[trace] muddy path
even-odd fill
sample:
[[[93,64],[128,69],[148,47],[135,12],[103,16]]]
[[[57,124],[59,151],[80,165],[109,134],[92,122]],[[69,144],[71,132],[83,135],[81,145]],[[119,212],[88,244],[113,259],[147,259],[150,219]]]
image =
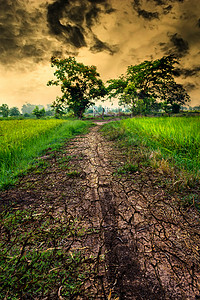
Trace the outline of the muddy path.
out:
[[[106,140],[99,131],[100,126],[94,126],[87,135],[77,137],[66,144],[59,153],[48,153],[40,159],[49,165],[41,172],[33,172],[21,179],[20,183],[15,188],[0,193],[1,203],[14,204],[16,208],[26,207],[50,209],[60,215],[64,210],[78,220],[80,226],[91,229],[91,233],[80,240],[75,240],[72,246],[87,249],[88,255],[95,257],[103,257],[102,261],[98,259],[98,274],[93,281],[87,284],[87,289],[90,284],[93,296],[78,299],[127,299],[131,300],[138,299],[200,299],[199,288],[200,260],[200,230],[199,219],[195,210],[185,211],[173,197],[169,195],[156,172],[148,168],[143,172],[138,171],[133,174],[116,175],[117,169],[125,164],[126,156],[111,142]]]

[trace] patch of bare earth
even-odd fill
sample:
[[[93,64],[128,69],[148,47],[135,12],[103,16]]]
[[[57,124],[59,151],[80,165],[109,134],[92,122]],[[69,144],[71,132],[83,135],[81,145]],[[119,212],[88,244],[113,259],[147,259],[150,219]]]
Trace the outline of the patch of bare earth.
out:
[[[187,213],[164,188],[160,186],[157,173],[147,168],[146,172],[137,172],[128,176],[119,177],[114,174],[117,168],[125,163],[126,157],[116,149],[112,143],[104,139],[98,130],[100,126],[96,126],[86,135],[75,138],[53,156],[48,154],[41,159],[48,162],[48,167],[41,172],[34,172],[24,177],[16,187],[0,194],[1,203],[12,205],[16,208],[29,207],[33,209],[47,209],[60,214],[66,212],[76,218],[80,226],[91,229],[91,233],[73,241],[73,247],[85,249],[88,256],[97,257],[95,266],[97,273],[92,280],[87,282],[85,287],[91,294],[80,299],[130,299],[200,299],[199,288],[200,260],[200,227],[198,213],[191,208]]]

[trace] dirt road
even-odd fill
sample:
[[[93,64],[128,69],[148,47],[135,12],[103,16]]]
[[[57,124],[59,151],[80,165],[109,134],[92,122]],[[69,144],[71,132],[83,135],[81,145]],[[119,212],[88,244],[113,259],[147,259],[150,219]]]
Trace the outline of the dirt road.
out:
[[[92,229],[92,233],[80,241],[74,241],[74,247],[80,247],[87,248],[88,254],[104,258],[99,264],[99,274],[96,278],[97,283],[93,282],[93,299],[119,299],[123,300],[146,299],[200,299],[198,278],[200,273],[200,230],[198,215],[192,210],[186,213],[165,189],[159,180],[159,176],[155,171],[148,168],[144,171],[139,170],[132,174],[124,174],[120,176],[116,174],[117,169],[126,163],[126,156],[117,149],[113,143],[106,140],[99,132],[99,126],[94,126],[88,134],[74,138],[57,155],[47,154],[41,160],[50,163],[44,171],[25,176],[16,188],[1,193],[1,199],[5,202],[10,203],[14,200],[18,207],[25,206],[37,207],[47,205],[61,214],[64,209],[79,220],[80,226]],[[64,165],[59,162],[65,161]]]

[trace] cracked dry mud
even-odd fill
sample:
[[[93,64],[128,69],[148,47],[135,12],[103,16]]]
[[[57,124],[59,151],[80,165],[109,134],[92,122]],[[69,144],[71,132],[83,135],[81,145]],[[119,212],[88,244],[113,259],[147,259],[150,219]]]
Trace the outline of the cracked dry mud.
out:
[[[154,171],[147,168],[146,173],[135,172],[135,174],[119,176],[115,175],[116,169],[124,164],[126,157],[99,133],[99,126],[94,126],[87,135],[77,137],[67,143],[62,152],[52,157],[47,154],[42,159],[51,162],[49,166],[42,172],[26,176],[21,181],[16,188],[1,193],[2,200],[10,203],[14,201],[18,207],[27,206],[35,208],[48,206],[60,214],[65,210],[79,221],[81,227],[93,229],[93,233],[80,240],[75,241],[73,246],[87,249],[88,255],[105,257],[104,261],[99,262],[98,275],[90,283],[93,296],[77,299],[109,299],[109,293],[112,299],[160,299],[200,299],[199,290],[200,253],[199,230],[199,219],[194,209],[185,212],[171,196],[159,185],[158,176]],[[59,164],[59,159],[70,157],[65,168]]]

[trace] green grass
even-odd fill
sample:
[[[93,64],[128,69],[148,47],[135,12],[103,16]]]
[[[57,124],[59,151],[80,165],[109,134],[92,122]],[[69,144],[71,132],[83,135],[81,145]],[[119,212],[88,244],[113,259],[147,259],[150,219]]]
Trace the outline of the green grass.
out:
[[[78,227],[77,220],[64,214],[57,217],[47,212],[36,212],[29,210],[18,211],[11,210],[0,213],[0,228],[1,232],[0,243],[0,299],[8,299],[12,300],[25,299],[42,299],[51,296],[51,299],[57,299],[58,295],[58,290],[61,289],[61,295],[68,299],[76,299],[76,295],[83,295],[84,291],[84,283],[93,273],[88,265],[86,254],[83,249],[74,248],[73,241],[75,237],[80,239],[88,232],[83,228]],[[92,265],[92,260],[90,257],[90,262]]]
[[[160,155],[160,159],[168,159],[170,163],[175,163],[178,168],[192,172],[197,178],[200,174],[200,116],[195,117],[165,117],[153,118],[147,117],[128,119],[117,122],[113,122],[104,126],[103,131],[112,139],[125,139],[129,146],[138,147],[145,147],[149,149],[149,152],[159,151]]]
[[[17,176],[29,168],[32,164],[34,159],[40,155],[48,148],[52,151],[58,148],[68,139],[82,132],[88,128],[89,123],[77,120],[72,121],[51,119],[47,120],[29,120],[18,120],[0,121],[0,188],[8,186],[15,181]]]

